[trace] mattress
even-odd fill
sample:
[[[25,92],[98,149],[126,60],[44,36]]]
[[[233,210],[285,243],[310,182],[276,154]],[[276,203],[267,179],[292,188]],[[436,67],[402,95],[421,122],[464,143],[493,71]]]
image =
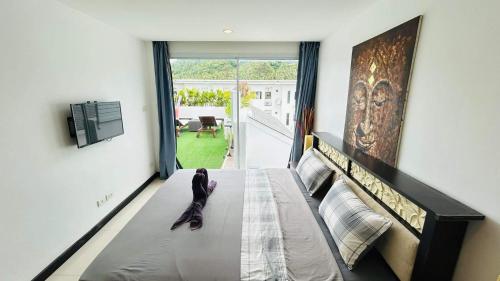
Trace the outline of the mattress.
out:
[[[242,170],[209,170],[209,178],[218,181],[217,188],[209,198],[203,212],[205,225],[200,229],[192,232],[186,224],[173,231],[169,230],[172,224],[190,203],[192,198],[191,185],[193,170],[180,170],[174,174],[102,251],[79,278],[83,281],[110,280],[182,280],[186,281],[209,280],[240,280],[240,267],[243,205],[246,172]],[[324,236],[290,171],[286,169],[266,169],[277,207],[284,243],[284,252],[289,280],[342,280],[339,268]]]

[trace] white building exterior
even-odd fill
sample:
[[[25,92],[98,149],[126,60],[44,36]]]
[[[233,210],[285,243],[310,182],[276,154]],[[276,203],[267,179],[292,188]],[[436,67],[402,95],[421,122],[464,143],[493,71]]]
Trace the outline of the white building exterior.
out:
[[[276,118],[291,131],[293,131],[294,125],[295,94],[296,88],[296,80],[241,80],[247,83],[249,90],[255,92],[257,96],[256,99],[252,101],[252,105],[260,109],[266,113]],[[237,93],[237,80],[174,80],[174,91],[177,92],[185,88],[195,88],[201,91],[206,91],[219,89],[226,90]]]

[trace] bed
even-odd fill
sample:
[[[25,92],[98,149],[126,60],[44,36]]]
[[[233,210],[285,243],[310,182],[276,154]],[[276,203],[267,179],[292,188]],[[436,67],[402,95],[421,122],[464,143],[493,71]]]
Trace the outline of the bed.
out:
[[[170,227],[190,202],[192,197],[190,185],[194,170],[179,170],[165,184],[96,258],[80,278],[85,281],[100,280],[240,280],[240,259],[245,182],[249,171],[235,170],[209,170],[209,178],[217,180],[218,184],[203,211],[204,225],[200,230],[192,231],[186,226],[171,231]],[[289,169],[269,169],[260,171],[266,173],[273,187],[272,191],[276,196],[282,231],[286,236],[284,250],[288,274],[295,280],[309,280],[310,275],[325,280],[342,280],[341,275],[327,242],[307,204]],[[259,280],[251,276],[247,280]]]
[[[438,222],[433,209],[429,207],[425,198],[420,201],[391,185],[391,190],[396,193],[418,212],[417,217],[398,211],[391,202],[384,202],[370,188],[374,180],[366,180],[371,176],[389,187],[387,182],[374,167],[368,168],[363,161],[337,145],[328,135],[315,134],[314,147],[337,174],[345,174],[353,186],[353,190],[365,204],[392,220],[393,224],[390,230],[352,271],[345,266],[327,227],[318,212],[318,207],[328,187],[313,197],[309,195],[292,165],[290,169],[234,170],[209,170],[209,178],[218,181],[217,188],[209,198],[203,212],[204,224],[201,229],[191,232],[186,225],[171,232],[170,227],[191,201],[192,197],[190,185],[194,170],[178,170],[131,220],[95,259],[81,276],[80,281],[113,280],[277,280],[318,280],[347,281],[368,280],[372,281],[413,280],[450,280],[465,230],[463,222],[472,219],[481,219],[482,215],[470,209],[464,216],[464,205],[458,205],[462,211],[461,217],[455,216],[453,221]],[[275,256],[262,258],[272,275],[253,274],[254,260],[246,256],[252,248],[252,237],[247,234],[253,230],[246,221],[254,218],[253,212],[262,208],[275,210],[274,214],[262,216],[265,221],[274,216],[279,223],[275,227],[272,247],[280,245],[281,252]],[[274,200],[270,200],[270,205],[252,205],[248,202],[259,202],[265,192],[269,192]],[[264,185],[269,188],[254,190],[255,199],[251,200],[248,186],[261,187]],[[439,257],[446,256],[441,262],[428,255],[436,253]],[[444,197],[439,199],[444,204],[452,204]],[[285,272],[285,276],[278,274],[280,270]],[[450,234],[449,229],[457,230]]]

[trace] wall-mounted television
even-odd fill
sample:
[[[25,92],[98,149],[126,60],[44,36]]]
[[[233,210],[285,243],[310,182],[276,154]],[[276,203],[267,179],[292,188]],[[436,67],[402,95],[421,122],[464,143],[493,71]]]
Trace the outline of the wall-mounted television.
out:
[[[80,148],[124,134],[121,106],[119,101],[113,102],[90,102],[74,104],[70,104],[71,112],[71,117],[68,117],[68,123],[70,131],[70,135],[76,139],[78,148]]]

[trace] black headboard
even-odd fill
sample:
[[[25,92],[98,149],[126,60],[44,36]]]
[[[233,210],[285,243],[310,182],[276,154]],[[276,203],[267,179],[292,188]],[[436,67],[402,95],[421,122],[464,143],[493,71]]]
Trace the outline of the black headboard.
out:
[[[415,234],[420,240],[411,280],[451,280],[468,223],[472,220],[484,220],[484,215],[397,169],[388,165],[377,159],[367,155],[329,133],[323,132],[314,132],[313,146],[329,158],[353,180],[392,214],[407,228]],[[403,201],[404,205],[412,210],[411,216],[395,207],[396,206],[378,193],[381,187],[389,192],[398,202]]]

